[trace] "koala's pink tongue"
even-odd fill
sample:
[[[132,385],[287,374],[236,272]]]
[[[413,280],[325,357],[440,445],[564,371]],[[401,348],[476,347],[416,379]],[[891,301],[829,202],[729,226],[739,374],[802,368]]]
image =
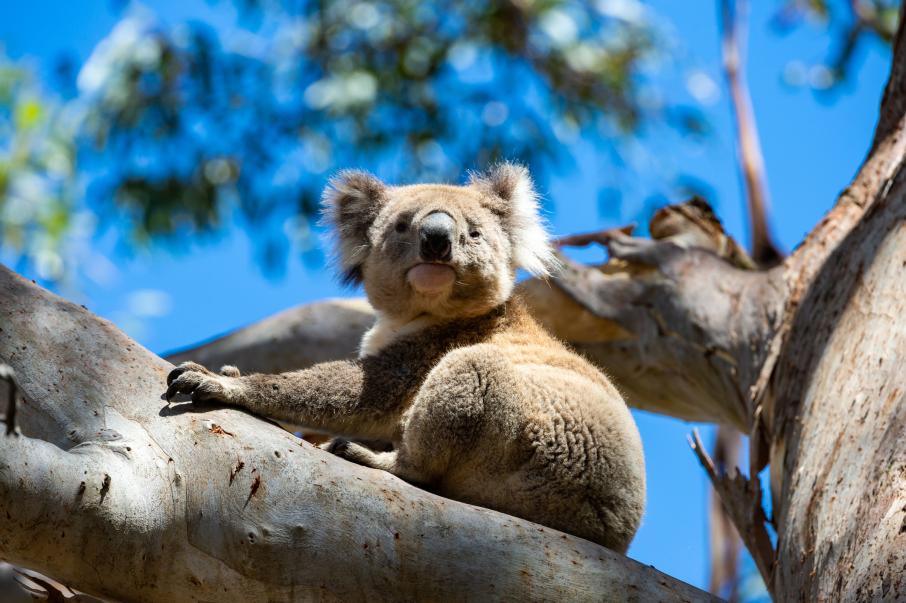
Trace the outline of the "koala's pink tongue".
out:
[[[441,264],[422,263],[411,268],[408,272],[407,277],[410,284],[416,291],[425,294],[429,294],[440,293],[452,284],[455,278],[455,272],[451,267]]]

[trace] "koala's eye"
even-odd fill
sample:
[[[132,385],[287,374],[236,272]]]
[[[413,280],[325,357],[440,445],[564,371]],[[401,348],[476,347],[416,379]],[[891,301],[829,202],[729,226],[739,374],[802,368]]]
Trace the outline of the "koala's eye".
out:
[[[473,230],[469,233],[471,238],[476,239],[480,237],[481,235],[481,233],[477,230]]]
[[[400,221],[396,223],[395,228],[396,232],[401,233],[405,232],[407,230],[408,226],[406,222],[404,221]]]

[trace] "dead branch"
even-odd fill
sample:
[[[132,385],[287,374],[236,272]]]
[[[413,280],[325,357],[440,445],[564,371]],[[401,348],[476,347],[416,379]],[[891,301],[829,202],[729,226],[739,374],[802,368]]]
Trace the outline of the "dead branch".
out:
[[[710,559],[709,590],[712,594],[725,597],[729,603],[736,603],[739,599],[739,565],[742,543],[730,516],[726,512],[717,491],[712,487],[709,494],[708,507],[708,515]],[[721,424],[717,429],[713,450],[714,463],[720,472],[726,467],[737,467],[739,460],[739,454],[742,442],[740,433],[734,428]]]
[[[707,473],[737,531],[752,555],[763,579],[770,591],[772,583],[772,574],[775,556],[766,527],[767,519],[761,503],[761,489],[757,476],[748,478],[742,475],[737,467],[733,468],[734,473],[730,475],[716,468],[701,441],[698,431],[694,430],[689,440],[690,445]]]

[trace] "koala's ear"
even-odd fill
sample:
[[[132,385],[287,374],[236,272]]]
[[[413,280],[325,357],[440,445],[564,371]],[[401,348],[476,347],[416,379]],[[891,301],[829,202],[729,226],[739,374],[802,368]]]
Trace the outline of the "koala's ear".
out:
[[[348,284],[355,284],[362,280],[362,264],[368,252],[369,245],[368,230],[373,223],[387,199],[387,186],[374,176],[364,171],[346,170],[331,178],[322,198],[322,214],[324,223],[333,227],[336,231],[337,243],[337,257],[343,281]]]
[[[484,174],[472,174],[469,184],[480,189],[489,196],[487,201],[489,209],[501,218],[513,244],[515,263],[536,276],[547,276],[559,266],[541,217],[538,196],[528,171],[524,166],[510,163],[500,163]]]

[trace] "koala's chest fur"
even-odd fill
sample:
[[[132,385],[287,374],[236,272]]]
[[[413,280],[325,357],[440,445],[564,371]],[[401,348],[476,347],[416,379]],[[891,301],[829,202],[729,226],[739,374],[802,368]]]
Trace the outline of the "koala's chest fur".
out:
[[[363,336],[359,349],[359,358],[375,355],[398,339],[411,336],[437,324],[437,318],[429,316],[421,316],[411,320],[397,320],[396,319],[379,314],[375,323]]]

